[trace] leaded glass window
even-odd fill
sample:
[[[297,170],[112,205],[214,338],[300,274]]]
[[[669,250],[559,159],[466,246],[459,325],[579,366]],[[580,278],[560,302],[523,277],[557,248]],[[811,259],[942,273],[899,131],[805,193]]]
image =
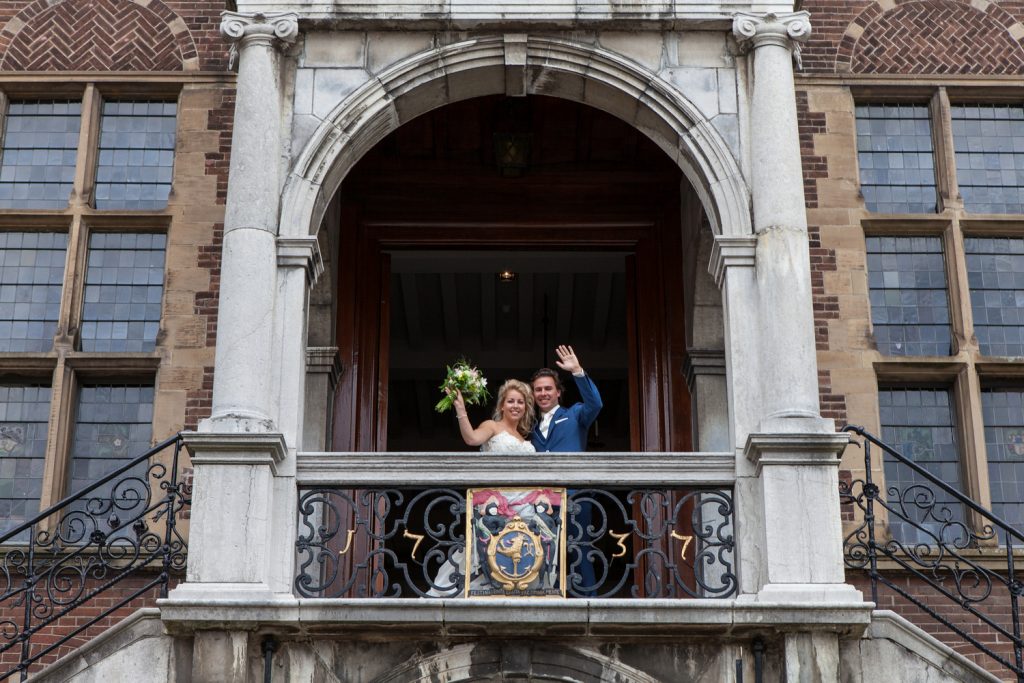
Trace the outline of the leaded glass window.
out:
[[[856,106],[857,144],[861,189],[868,210],[881,213],[934,213],[937,209],[937,197],[929,107],[924,105],[902,104],[873,104]]]
[[[992,507],[993,512],[1017,528],[1024,529],[1024,391],[1017,389],[991,389],[982,391],[982,408]]]
[[[0,160],[0,208],[61,209],[67,207],[74,176],[81,118],[81,103],[60,101],[10,102],[4,127],[4,140],[2,156]]]
[[[974,326],[981,353],[987,356],[1024,356],[1024,238],[965,238],[964,242]]]
[[[44,465],[51,394],[50,388],[46,386],[24,385],[0,385],[0,536],[39,513],[39,503]]]
[[[960,465],[950,391],[946,389],[883,389],[878,392],[883,441],[942,481],[961,491]],[[948,508],[954,520],[962,520],[962,506],[947,494],[895,459],[886,456],[884,464],[885,480],[885,496],[889,510],[896,510],[926,530],[919,530],[890,511],[889,518],[890,530],[894,539],[904,543],[922,543],[934,545],[940,536],[947,542],[956,541],[961,531],[957,526],[947,527],[942,524],[943,508]],[[930,495],[925,488],[934,493],[936,506],[929,505]]]
[[[89,251],[82,319],[82,351],[103,351],[140,352],[153,350],[160,322],[166,236],[162,234],[136,233],[91,233],[89,241]]]
[[[135,457],[147,451],[151,446],[154,389],[151,385],[133,384],[115,385],[83,385],[79,390],[75,427],[71,453],[72,460],[69,492],[76,492],[113,471]]]
[[[954,105],[951,109],[952,127],[956,159],[956,170],[958,183],[967,211],[983,213],[1024,213],[1024,107],[1017,105]]]
[[[951,351],[951,340],[948,297],[942,243],[940,237],[867,237],[867,259],[869,290],[875,339],[879,352],[890,355],[949,355]]]
[[[176,104],[172,102],[139,102],[109,101],[103,104],[96,184],[96,209],[161,209],[166,206],[172,178],[176,128]]]
[[[31,232],[0,232],[0,352],[38,352],[51,350],[58,320],[67,246],[67,233]]]

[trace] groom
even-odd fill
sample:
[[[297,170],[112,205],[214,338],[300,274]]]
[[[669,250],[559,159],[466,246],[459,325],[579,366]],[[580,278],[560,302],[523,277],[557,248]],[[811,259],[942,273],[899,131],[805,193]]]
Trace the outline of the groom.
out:
[[[557,372],[549,368],[542,368],[535,373],[531,380],[535,403],[541,417],[533,430],[531,439],[537,452],[581,452],[586,449],[587,435],[590,427],[596,419],[603,405],[599,392],[588,375],[587,377],[571,346],[561,345],[556,349],[558,367],[572,374],[583,400],[568,408],[560,406],[562,386]]]
[[[531,440],[537,452],[583,452],[586,447],[588,431],[604,405],[595,385],[583,369],[571,346],[561,345],[556,350],[558,367],[572,374],[583,400],[566,409],[560,405],[562,386],[557,372],[549,368],[542,368],[535,373],[531,380],[535,403],[540,413],[540,419],[532,431]],[[594,595],[596,587],[595,570],[589,554],[593,552],[591,530],[592,502],[581,501],[574,511],[571,521],[567,527],[568,535],[581,543],[578,550],[579,558],[569,558],[570,565],[577,564],[579,576],[569,584],[585,595]],[[578,536],[573,533],[574,528],[578,530]],[[569,490],[570,497],[576,492]]]

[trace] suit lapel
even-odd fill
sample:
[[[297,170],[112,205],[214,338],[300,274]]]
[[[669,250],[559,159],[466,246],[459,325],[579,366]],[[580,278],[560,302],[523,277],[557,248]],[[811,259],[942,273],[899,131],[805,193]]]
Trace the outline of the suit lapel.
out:
[[[558,407],[552,416],[551,422],[549,426],[546,442],[550,444],[553,440],[556,427],[556,423],[566,411],[563,407]]]

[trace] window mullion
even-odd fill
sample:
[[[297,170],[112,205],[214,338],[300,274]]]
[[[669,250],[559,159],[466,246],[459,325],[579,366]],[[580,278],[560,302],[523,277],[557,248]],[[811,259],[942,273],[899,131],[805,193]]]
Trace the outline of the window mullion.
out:
[[[973,358],[977,351],[977,341],[974,336],[972,311],[968,281],[968,275],[962,230],[958,217],[954,215],[944,233],[944,246],[947,257],[947,271],[951,323],[955,347],[954,354],[968,354]]]
[[[986,508],[991,509],[991,498],[989,476],[986,458],[984,435],[984,425],[981,407],[981,390],[979,377],[973,362],[969,360],[959,374],[955,384],[957,420],[961,434],[963,455],[961,463],[964,485],[964,493]],[[980,533],[987,521],[983,518],[969,511],[966,518],[970,519],[972,528]]]
[[[70,201],[70,207],[76,214],[92,206],[95,183],[95,173],[101,112],[101,96],[95,85],[89,84],[84,91],[82,106],[82,117],[80,129],[74,183]]]
[[[58,360],[52,379],[50,426],[48,434],[40,502],[40,511],[60,501],[65,494],[68,471],[70,437],[74,421],[74,401],[76,378],[74,372],[67,364],[63,354]]]
[[[933,123],[932,130],[935,157],[936,181],[940,202],[940,212],[948,210],[956,211],[962,209],[963,203],[958,188],[955,170],[956,166],[954,150],[948,93],[945,88],[939,88],[930,102],[930,112]]]
[[[81,215],[77,215],[72,218],[69,230],[66,266],[64,275],[60,314],[56,336],[54,342],[54,350],[65,352],[77,350],[80,333],[81,303],[87,253],[87,233]]]

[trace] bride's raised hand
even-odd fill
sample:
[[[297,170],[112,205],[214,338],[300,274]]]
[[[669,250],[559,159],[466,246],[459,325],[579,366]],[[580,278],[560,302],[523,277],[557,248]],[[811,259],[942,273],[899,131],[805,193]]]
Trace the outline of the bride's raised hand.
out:
[[[460,419],[467,415],[467,410],[460,390],[456,390],[455,397],[453,401],[453,405],[455,409],[456,416]]]

